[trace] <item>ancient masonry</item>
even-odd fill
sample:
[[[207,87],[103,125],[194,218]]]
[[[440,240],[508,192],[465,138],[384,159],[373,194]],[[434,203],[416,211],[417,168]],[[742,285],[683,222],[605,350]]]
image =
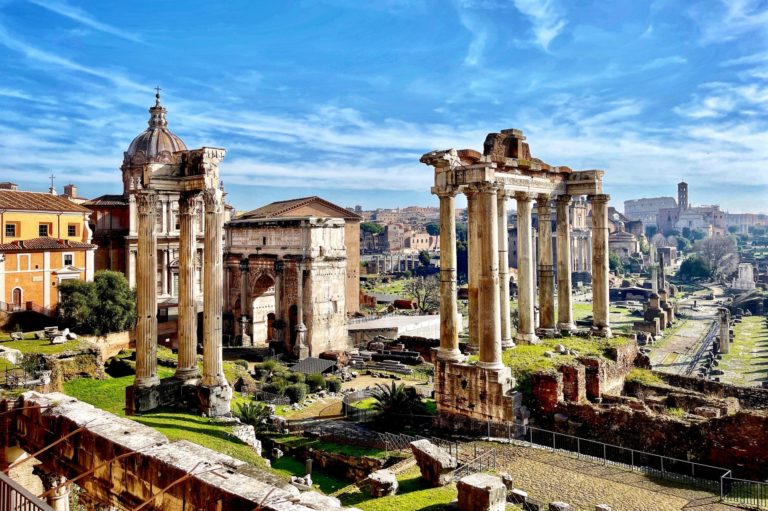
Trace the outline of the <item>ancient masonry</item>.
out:
[[[487,135],[483,154],[470,149],[435,151],[422,155],[421,162],[434,167],[435,179],[431,192],[440,198],[440,307],[441,323],[440,346],[437,351],[435,395],[441,417],[450,423],[462,418],[478,420],[512,420],[517,397],[511,390],[514,382],[509,368],[502,364],[502,348],[538,342],[534,321],[535,291],[531,211],[534,199],[541,219],[539,239],[543,240],[538,255],[540,334],[574,330],[571,297],[571,263],[568,208],[573,196],[586,195],[592,203],[593,332],[598,335],[610,336],[608,292],[608,196],[602,193],[602,170],[573,171],[569,168],[552,166],[532,157],[521,130],[510,129]],[[457,311],[455,196],[464,192],[468,203],[469,267],[469,344],[479,350],[479,362],[475,365],[464,363],[459,349]],[[517,201],[519,323],[517,335],[513,342],[510,331],[508,249],[506,204],[509,197]],[[553,202],[556,216],[557,254],[553,263],[550,216]],[[557,264],[558,314],[555,322],[555,298],[553,264]]]
[[[126,408],[129,413],[139,413],[166,404],[163,396],[177,395],[194,387],[197,404],[208,416],[227,415],[230,410],[231,390],[223,374],[222,343],[223,271],[223,193],[220,189],[219,164],[226,154],[223,149],[204,147],[196,150],[182,150],[174,153],[167,163],[145,163],[142,172],[133,177],[138,217],[138,244],[136,270],[137,311],[136,340],[136,370],[134,384],[126,389]],[[157,374],[157,258],[156,235],[157,196],[170,193],[179,194],[180,249],[178,340],[178,368],[174,380],[160,383]],[[201,194],[204,203],[203,324],[204,351],[203,374],[199,377],[196,363],[197,341],[194,265],[196,208]],[[156,106],[149,111],[163,118],[166,110],[159,105],[159,94]]]

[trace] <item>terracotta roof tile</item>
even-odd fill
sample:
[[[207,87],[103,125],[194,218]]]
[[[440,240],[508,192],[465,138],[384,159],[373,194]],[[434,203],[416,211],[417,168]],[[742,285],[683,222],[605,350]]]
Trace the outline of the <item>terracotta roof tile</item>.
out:
[[[15,241],[10,243],[0,244],[0,252],[35,250],[55,250],[78,249],[86,249],[97,248],[93,244],[67,240],[45,237],[39,237],[26,240]]]
[[[119,206],[128,206],[128,202],[126,198],[122,195],[114,195],[106,194],[84,202],[83,205],[87,207],[90,206],[112,207]]]
[[[259,208],[244,213],[235,219],[254,219],[284,217],[290,216],[291,211],[313,203],[317,203],[338,212],[337,218],[343,218],[346,220],[361,220],[362,217],[354,213],[317,196],[312,196],[301,198],[274,202]]]
[[[63,196],[57,196],[46,193],[18,191],[0,190],[0,209],[22,211],[56,211],[90,213],[88,209],[71,201]]]

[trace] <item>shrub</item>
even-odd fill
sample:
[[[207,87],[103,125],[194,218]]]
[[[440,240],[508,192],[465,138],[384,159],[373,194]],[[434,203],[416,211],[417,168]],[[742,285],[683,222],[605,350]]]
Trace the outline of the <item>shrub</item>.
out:
[[[249,367],[249,365],[247,361],[242,359],[238,359],[238,360],[233,361],[234,364],[242,367],[247,370]]]
[[[327,378],[326,381],[328,391],[336,393],[336,392],[340,392],[342,388],[342,382],[340,379],[336,378]]]
[[[282,379],[275,379],[268,384],[264,385],[263,389],[264,391],[282,396],[285,396],[288,387],[288,383]]]
[[[285,392],[286,397],[290,399],[292,403],[301,403],[306,397],[309,391],[308,385],[301,383],[296,383],[288,386]]]
[[[236,414],[239,419],[244,423],[253,426],[256,432],[263,432],[271,429],[269,418],[271,414],[269,408],[263,403],[253,402],[255,403],[241,403]]]
[[[315,392],[326,389],[326,382],[324,377],[320,374],[312,374],[306,377],[306,382],[312,392]]]
[[[66,280],[59,285],[60,301],[60,313],[62,321],[67,325],[80,333],[101,335],[126,330],[132,327],[136,319],[135,300],[135,293],[130,287],[124,275],[118,272],[103,270],[96,273],[92,282],[86,282],[78,280]]]
[[[305,383],[306,378],[304,374],[302,373],[295,372],[291,372],[287,375],[286,379],[290,382],[295,383]]]

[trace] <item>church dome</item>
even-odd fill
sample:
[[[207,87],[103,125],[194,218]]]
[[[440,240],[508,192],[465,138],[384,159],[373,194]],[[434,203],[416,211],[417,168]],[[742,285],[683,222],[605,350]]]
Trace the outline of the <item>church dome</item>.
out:
[[[170,163],[174,152],[188,149],[180,138],[168,129],[166,116],[167,111],[160,103],[160,95],[158,89],[155,105],[149,108],[150,116],[147,129],[136,137],[132,141],[124,155],[124,165],[132,166],[147,163]]]

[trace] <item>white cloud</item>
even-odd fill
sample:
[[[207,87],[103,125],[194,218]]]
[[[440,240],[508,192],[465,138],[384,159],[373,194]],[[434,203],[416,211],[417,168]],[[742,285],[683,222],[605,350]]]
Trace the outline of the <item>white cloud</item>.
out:
[[[520,12],[529,17],[533,26],[533,30],[536,42],[547,52],[552,40],[556,38],[567,24],[559,10],[554,0],[513,0],[514,5]]]
[[[138,34],[126,31],[120,28],[98,21],[89,14],[78,7],[73,6],[62,0],[27,0],[31,3],[77,22],[90,28],[135,42],[143,42]]]
[[[720,0],[720,8],[715,8],[711,2],[705,2],[691,11],[692,17],[702,26],[702,42],[706,44],[730,41],[751,32],[768,32],[768,5],[762,0]]]

